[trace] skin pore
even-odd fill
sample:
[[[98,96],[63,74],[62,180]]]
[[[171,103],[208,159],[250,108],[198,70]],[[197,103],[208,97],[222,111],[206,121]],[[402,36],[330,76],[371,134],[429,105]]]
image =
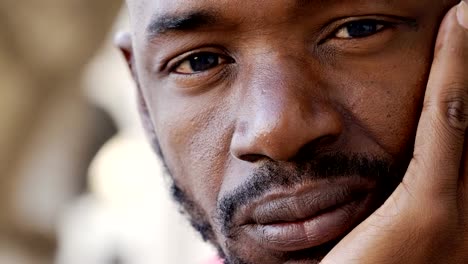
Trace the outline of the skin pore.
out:
[[[316,263],[345,235],[383,203],[401,180],[411,158],[414,137],[432,57],[433,46],[438,26],[447,9],[457,1],[414,0],[371,1],[341,0],[327,1],[271,0],[267,1],[199,0],[128,0],[132,25],[132,47],[123,47],[138,85],[143,122],[174,181],[173,194],[187,212],[193,224],[205,238],[214,244],[229,263]],[[303,228],[307,241],[295,241],[296,236],[276,227],[282,223],[298,221],[298,211],[307,211],[309,203],[329,211],[322,196],[328,197],[339,205],[350,202],[350,207],[344,207],[337,223],[314,222]]]

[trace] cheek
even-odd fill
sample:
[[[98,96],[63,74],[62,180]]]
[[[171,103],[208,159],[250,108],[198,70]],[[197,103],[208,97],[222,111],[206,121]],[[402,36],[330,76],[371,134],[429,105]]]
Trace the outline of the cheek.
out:
[[[426,44],[418,48],[391,54],[391,56],[381,57],[378,62],[347,66],[360,71],[354,71],[352,77],[348,74],[344,83],[348,83],[346,97],[340,98],[345,103],[345,107],[370,135],[385,151],[393,156],[400,156],[412,145],[422,105],[430,64],[430,45]],[[356,76],[363,76],[357,79]]]
[[[220,101],[218,96],[209,96],[202,98],[195,97],[188,99],[168,95],[162,96],[157,96],[164,99],[155,103],[154,113],[158,113],[153,117],[153,121],[156,125],[157,134],[169,169],[173,177],[177,182],[205,211],[210,213],[216,207],[216,201],[222,182],[226,164],[228,164],[230,139],[232,132],[228,115],[229,111],[222,102],[212,103]]]
[[[417,80],[394,79],[378,83],[371,82],[366,84],[380,91],[377,95],[375,91],[364,93],[363,98],[367,98],[363,103],[359,105],[352,101],[351,104],[355,105],[354,110],[370,133],[386,151],[394,156],[402,154],[401,152],[407,150],[413,139],[417,125],[420,106],[423,99],[424,87],[424,82]],[[394,76],[403,76],[396,71]]]

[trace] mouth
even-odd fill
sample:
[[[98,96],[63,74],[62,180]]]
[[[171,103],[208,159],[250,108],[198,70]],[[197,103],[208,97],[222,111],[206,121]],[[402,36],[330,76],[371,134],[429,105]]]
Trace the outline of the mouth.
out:
[[[297,251],[319,246],[342,237],[359,223],[375,209],[375,202],[371,191],[376,187],[372,182],[364,180],[343,179],[331,182],[307,184],[296,189],[274,190],[254,204],[242,211],[244,218],[241,227],[245,234],[258,245],[268,250],[287,252]]]

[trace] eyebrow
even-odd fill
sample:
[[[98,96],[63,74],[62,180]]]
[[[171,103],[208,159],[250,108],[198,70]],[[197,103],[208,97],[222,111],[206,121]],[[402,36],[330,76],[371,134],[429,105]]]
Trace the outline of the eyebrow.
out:
[[[160,35],[167,34],[173,32],[192,31],[206,27],[211,26],[216,23],[220,21],[220,15],[217,13],[212,11],[208,11],[196,11],[180,14],[170,14],[157,17],[153,18],[148,26],[146,31],[149,39],[152,39]]]
[[[206,28],[214,27],[223,23],[227,23],[222,19],[222,15],[218,11],[206,9],[208,10],[200,10],[188,11],[184,13],[162,14],[154,15],[146,29],[146,33],[148,41],[151,41],[160,36],[172,33],[194,31]],[[344,1],[356,1],[354,0],[295,0],[297,8],[301,8],[313,4],[318,4],[322,5],[325,3]],[[390,3],[396,2],[393,0],[385,0],[385,2]]]

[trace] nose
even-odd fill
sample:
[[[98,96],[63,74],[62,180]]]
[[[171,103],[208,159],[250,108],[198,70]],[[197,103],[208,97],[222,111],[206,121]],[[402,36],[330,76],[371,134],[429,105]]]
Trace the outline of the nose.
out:
[[[277,161],[290,161],[318,142],[329,142],[338,139],[344,129],[341,115],[333,104],[329,94],[325,87],[321,87],[317,72],[313,73],[310,66],[306,66],[302,63],[296,63],[290,59],[285,62],[275,57],[275,62],[263,63],[271,66],[267,69],[262,69],[258,67],[242,78],[242,102],[239,106],[239,114],[231,144],[231,154],[241,160],[253,162],[266,158]]]

